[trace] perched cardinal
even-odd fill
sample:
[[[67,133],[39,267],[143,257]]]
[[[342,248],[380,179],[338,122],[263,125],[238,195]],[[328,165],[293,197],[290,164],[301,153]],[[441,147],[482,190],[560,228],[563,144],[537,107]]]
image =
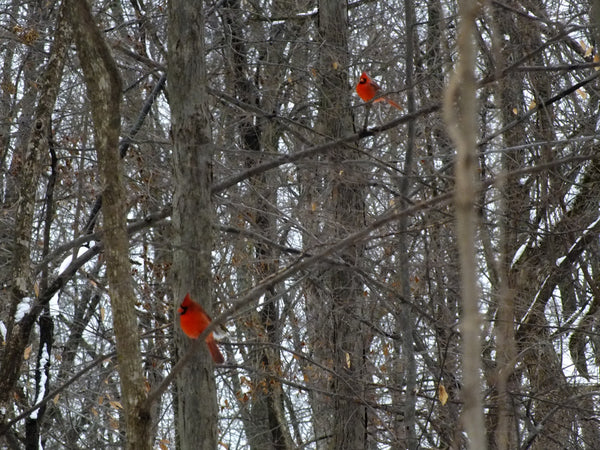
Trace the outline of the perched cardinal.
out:
[[[402,107],[397,103],[392,100],[382,96],[378,98],[379,92],[381,89],[379,85],[366,74],[366,72],[362,72],[358,83],[356,87],[356,91],[360,98],[366,102],[373,100],[375,102],[386,102],[390,105],[402,111]]]
[[[193,301],[188,293],[178,309],[180,316],[180,324],[182,329],[187,336],[193,339],[197,339],[200,334],[207,328],[211,321],[210,317],[199,304]],[[220,364],[224,363],[224,358],[217,345],[212,332],[205,339],[210,353],[215,363]]]

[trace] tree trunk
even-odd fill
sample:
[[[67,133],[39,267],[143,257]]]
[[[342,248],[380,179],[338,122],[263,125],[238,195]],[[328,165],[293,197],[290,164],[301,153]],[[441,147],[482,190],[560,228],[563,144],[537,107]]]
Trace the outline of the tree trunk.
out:
[[[276,288],[271,288],[265,293],[264,304],[258,313],[252,311],[250,315],[258,320],[249,320],[253,325],[247,329],[248,339],[266,343],[249,352],[247,363],[253,367],[252,384],[259,387],[254,390],[246,427],[250,448],[260,450],[273,449],[282,450],[294,448],[289,432],[283,404],[283,388],[279,380],[282,364],[277,346],[281,341],[282,320],[278,301],[273,298],[276,294]],[[252,70],[249,65],[243,29],[243,13],[238,0],[232,0],[225,4],[224,16],[230,32],[231,47],[228,55],[232,72],[231,77],[237,99],[248,105],[257,105],[266,111],[278,112],[281,107],[277,89],[283,82],[283,56],[287,39],[278,37],[287,30],[282,24],[273,27],[271,43],[259,54],[263,63],[260,75],[262,82],[261,89],[248,79]],[[248,209],[244,213],[250,227],[260,235],[276,241],[273,205],[277,204],[276,191],[271,178],[265,172],[250,179],[252,189],[246,194],[243,203]],[[277,143],[281,135],[280,128],[275,122],[259,120],[242,112],[236,119],[241,145],[246,152],[244,167],[250,168],[262,163],[264,153],[277,153]],[[248,276],[253,284],[277,272],[279,256],[277,251],[263,242],[253,242],[255,262],[253,269]],[[273,14],[282,14],[288,10],[279,10],[275,3]]]
[[[201,0],[172,0],[169,5],[168,44],[168,88],[171,116],[174,159],[175,189],[173,204],[173,222],[175,237],[173,261],[175,309],[187,292],[210,313],[212,308],[212,285],[211,254],[213,247],[213,210],[210,191],[212,176],[213,147],[210,138],[204,39],[204,6]],[[218,440],[217,425],[218,412],[213,362],[204,346],[184,369],[177,379],[177,427],[179,449],[216,449]],[[190,340],[182,334],[176,319],[176,338],[178,353],[182,354],[189,346]]]
[[[54,43],[40,90],[41,94],[36,109],[32,128],[23,140],[23,148],[19,150],[20,154],[14,160],[20,160],[20,167],[13,173],[18,173],[19,179],[18,201],[15,216],[14,237],[10,277],[12,285],[11,290],[10,310],[7,315],[7,338],[2,349],[2,363],[0,367],[0,406],[7,409],[6,403],[10,398],[18,378],[22,364],[24,350],[28,343],[33,326],[38,315],[42,310],[41,306],[32,310],[17,324],[13,323],[17,305],[24,297],[32,295],[33,287],[31,268],[31,240],[36,196],[44,159],[48,152],[48,143],[51,126],[51,117],[59,90],[66,54],[71,37],[71,29],[64,16],[66,9],[64,5],[60,9]],[[2,306],[2,319],[5,319],[6,306]]]
[[[90,102],[94,127],[94,137],[103,189],[103,217],[104,233],[103,237],[115,336],[121,389],[121,397],[125,415],[126,448],[133,450],[152,449],[151,421],[148,413],[139,409],[146,397],[136,313],[136,298],[131,277],[131,269],[129,261],[129,244],[126,226],[126,200],[123,167],[119,153],[121,86],[121,79],[112,55],[92,17],[90,8],[86,0],[73,0],[68,2],[75,39]]]
[[[481,318],[479,314],[479,299],[475,240],[476,234],[476,212],[475,208],[477,195],[477,153],[476,86],[474,73],[476,56],[474,40],[475,36],[475,22],[479,8],[476,0],[462,2],[459,9],[460,19],[457,48],[459,57],[455,72],[452,76],[444,98],[444,117],[457,150],[455,171],[456,179],[455,197],[456,215],[456,228],[461,275],[462,315],[461,321],[463,372],[463,387],[461,392],[464,405],[462,420],[470,441],[470,448],[484,450],[486,446],[482,396],[481,363]]]
[[[404,447],[410,450],[415,450],[419,444],[416,435],[416,368],[413,335],[413,319],[410,277],[411,263],[409,259],[410,238],[409,229],[409,215],[403,215],[398,221],[398,238],[397,247],[398,269],[398,282],[401,287],[402,303],[398,304],[394,311],[396,326],[396,335],[402,336],[399,354],[394,366],[394,376],[397,381],[397,386],[404,388],[404,393],[399,391],[393,395],[394,403],[398,411],[403,411],[403,417],[397,420],[395,426],[396,439],[400,439]],[[406,143],[404,147],[404,161],[403,176],[399,182],[398,190],[399,194],[395,199],[399,208],[409,207],[408,201],[410,185],[409,180],[412,176],[415,150],[416,130],[415,121],[410,121],[407,126],[407,134]],[[406,86],[413,86],[414,80],[414,61],[416,36],[415,21],[415,6],[413,0],[405,0],[406,34]],[[410,89],[407,94],[407,114],[415,112],[415,96],[414,89]]]
[[[330,436],[328,447],[332,449],[361,449],[366,447],[367,414],[365,404],[365,332],[361,329],[360,320],[364,315],[362,282],[352,268],[358,265],[364,250],[360,243],[343,250],[340,255],[347,267],[331,267],[323,275],[323,282],[330,295],[325,304],[329,325],[319,331],[327,330],[328,334],[325,365],[331,366],[334,375],[331,379],[329,387],[332,393],[330,404]],[[331,140],[353,133],[353,123],[347,87],[349,83],[347,72],[349,65],[347,4],[334,0],[320,0],[318,12],[318,29],[322,40],[319,58],[319,86],[320,91],[318,125],[319,130]],[[327,156],[326,186],[329,191],[323,209],[326,219],[324,231],[327,239],[341,238],[365,226],[364,195],[364,180],[360,165],[345,162],[349,160],[360,160],[360,155],[349,147],[341,145],[332,149]]]

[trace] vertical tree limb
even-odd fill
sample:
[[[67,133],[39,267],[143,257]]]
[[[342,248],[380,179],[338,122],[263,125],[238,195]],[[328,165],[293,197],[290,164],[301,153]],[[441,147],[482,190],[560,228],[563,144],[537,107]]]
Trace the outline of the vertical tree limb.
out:
[[[512,374],[515,361],[516,351],[514,336],[514,328],[515,318],[514,314],[516,291],[510,275],[511,260],[519,245],[518,234],[521,212],[529,208],[522,207],[527,197],[526,191],[517,179],[503,176],[497,183],[502,196],[499,203],[500,231],[499,242],[500,254],[497,266],[499,288],[498,292],[497,319],[494,324],[496,340],[496,358],[497,368],[495,376],[496,402],[490,409],[487,420],[490,433],[494,432],[494,444],[498,450],[506,450],[517,447],[515,411],[509,391],[509,381]],[[504,36],[511,36],[510,20],[499,6],[492,7],[493,53],[497,74],[505,69],[511,48],[504,45]],[[514,80],[504,80],[499,77],[500,81],[497,86],[496,95],[504,123],[510,122],[513,105],[519,104],[519,97],[523,91],[523,86]],[[502,154],[501,159],[503,169],[507,174],[519,167],[519,156],[514,154]],[[523,141],[523,129],[517,127],[503,135],[504,142],[508,145],[517,145]],[[511,387],[517,391],[516,386]]]
[[[330,424],[330,435],[329,448],[359,449],[367,447],[367,429],[369,420],[367,409],[362,401],[366,396],[365,381],[366,373],[366,338],[359,319],[365,312],[362,280],[353,271],[343,267],[337,267],[321,275],[326,292],[312,299],[313,303],[322,299],[324,305],[312,304],[311,308],[324,316],[317,319],[316,325],[323,328],[317,332],[324,338],[323,364],[330,364],[336,375],[327,383],[334,394],[330,404],[324,400],[319,409],[324,423]],[[320,0],[318,4],[318,28],[321,41],[319,52],[319,111],[316,125],[324,135],[335,139],[347,135],[354,127],[348,92],[349,40],[348,10],[346,3],[335,0]],[[342,237],[365,226],[365,176],[359,164],[352,164],[361,157],[349,147],[342,144],[333,148],[325,158],[327,169],[324,185],[327,191],[324,209],[328,214],[324,230],[318,232],[329,236]],[[340,257],[350,268],[359,265],[365,250],[361,243],[345,248]]]
[[[31,240],[36,194],[42,170],[43,159],[48,149],[48,139],[51,123],[51,116],[58,94],[68,47],[71,40],[71,29],[65,18],[65,6],[61,5],[58,16],[54,41],[40,90],[41,94],[36,110],[34,124],[27,141],[27,146],[24,152],[25,158],[19,174],[19,199],[15,216],[15,232],[12,258],[11,289],[11,301],[7,327],[7,338],[2,350],[2,364],[0,364],[0,406],[5,407],[11,396],[20,372],[24,349],[29,342],[30,335],[41,308],[30,311],[20,322],[13,323],[18,303],[25,297],[33,294],[33,282],[31,270]]]
[[[69,0],[68,4],[79,58],[88,92],[94,125],[94,138],[103,188],[104,250],[116,341],[122,400],[125,413],[126,437],[126,448],[138,450],[151,449],[150,415],[139,409],[145,399],[145,394],[135,305],[136,300],[130,273],[129,246],[126,224],[126,200],[123,169],[118,149],[120,130],[120,108],[122,93],[120,75],[109,49],[92,17],[87,0]]]
[[[477,173],[477,132],[476,85],[474,72],[476,56],[475,37],[475,20],[480,8],[478,0],[461,0],[459,7],[460,22],[457,45],[459,59],[445,94],[443,112],[449,133],[457,148],[455,167],[456,186],[455,193],[456,225],[461,273],[462,317],[461,325],[463,356],[463,384],[462,395],[464,403],[462,421],[467,432],[470,448],[481,450],[486,449],[486,438],[481,395],[482,385],[480,377],[481,361],[479,294],[477,279],[477,266],[475,248],[476,225]]]
[[[207,86],[208,82],[205,55],[204,31],[205,27],[204,4],[203,0],[171,0],[169,4],[168,27],[168,89],[172,128],[175,191],[173,202],[173,225],[175,232],[175,245],[173,255],[173,264],[175,303],[175,309],[187,292],[210,313],[212,309],[212,263],[214,215],[210,188],[212,181],[213,147],[210,134],[210,113],[208,107]],[[211,450],[217,448],[218,439],[217,428],[218,409],[213,364],[204,344],[182,370],[176,381],[177,393],[177,405],[176,416],[179,445],[182,450],[202,449]],[[178,354],[182,354],[194,343],[184,336],[177,323],[175,330]]]
[[[403,426],[403,430],[398,430],[399,435],[404,437],[406,449],[415,450],[418,446],[415,427],[416,423],[416,367],[413,336],[413,312],[410,303],[411,297],[409,247],[409,236],[408,232],[409,216],[405,215],[398,220],[399,235],[398,244],[399,278],[402,291],[402,297],[408,302],[398,305],[395,312],[398,329],[398,334],[402,336],[402,356],[395,370],[403,373],[396,375],[403,380],[399,386],[405,385],[402,411],[404,415],[403,420],[397,422]],[[415,32],[415,6],[412,0],[404,1],[405,8],[406,32],[406,85],[411,87],[407,93],[407,114],[415,112],[414,74]],[[413,165],[415,148],[416,126],[415,121],[409,121],[406,130],[407,135],[405,148],[404,175],[400,181],[398,201],[404,206],[408,206],[405,201],[409,196],[410,178],[414,169]]]

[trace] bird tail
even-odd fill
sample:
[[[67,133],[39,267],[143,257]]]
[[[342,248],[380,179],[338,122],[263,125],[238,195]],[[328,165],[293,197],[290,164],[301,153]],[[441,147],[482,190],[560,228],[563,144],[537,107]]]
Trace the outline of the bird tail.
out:
[[[373,101],[376,102],[385,102],[399,110],[403,110],[402,106],[397,103],[394,101],[386,97],[381,97]]]
[[[220,364],[224,363],[225,360],[223,355],[220,351],[214,338],[213,338],[206,341],[210,353],[213,360],[216,364]]]

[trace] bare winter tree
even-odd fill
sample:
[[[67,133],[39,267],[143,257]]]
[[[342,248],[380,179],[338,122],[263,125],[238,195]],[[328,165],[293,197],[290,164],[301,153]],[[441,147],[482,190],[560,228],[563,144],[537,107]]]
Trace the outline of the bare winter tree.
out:
[[[174,247],[173,260],[175,309],[188,292],[210,312],[212,301],[212,259],[214,216],[211,198],[212,164],[213,145],[211,141],[207,93],[207,76],[204,37],[204,6],[202,1],[192,1],[171,1],[169,10],[168,63],[168,87],[171,116],[174,158],[175,192],[173,202],[173,224],[176,237]],[[181,371],[176,384],[178,445],[183,449],[212,449],[217,447],[217,415],[216,389],[212,366],[208,352],[204,351]],[[189,347],[189,341],[178,331],[177,347],[181,350]]]
[[[360,266],[364,248],[362,243],[350,245],[341,251],[339,257],[342,264],[326,268],[316,280],[319,293],[310,299],[315,321],[315,339],[321,340],[323,347],[318,362],[327,367],[335,374],[325,386],[332,393],[326,401],[329,407],[320,406],[319,420],[326,420],[329,435],[324,442],[331,448],[364,448],[367,444],[367,411],[365,405],[366,362],[365,357],[366,336],[360,320],[364,312],[362,279],[354,269]],[[346,4],[334,1],[320,1],[318,15],[318,33],[322,41],[318,59],[318,104],[317,127],[326,139],[333,140],[350,135],[354,128],[347,89],[348,77],[345,68],[349,66],[348,14]],[[338,239],[359,230],[365,223],[364,187],[365,179],[360,162],[361,157],[351,142],[332,147],[322,161],[325,166],[318,208],[322,208],[323,214],[314,217],[319,223],[314,229],[319,229],[318,239]]]
[[[150,418],[147,411],[142,410],[145,398],[144,382],[135,305],[136,301],[130,271],[128,239],[126,225],[126,201],[124,180],[120,155],[118,149],[120,130],[121,79],[113,58],[92,17],[87,0],[74,0],[66,3],[70,13],[70,18],[91,106],[94,129],[94,142],[97,151],[103,204],[102,208],[104,231],[103,240],[107,271],[108,291],[111,301],[122,401],[125,414],[126,449],[151,449]]]
[[[460,23],[457,39],[458,60],[456,69],[450,80],[444,100],[444,115],[450,134],[457,147],[455,167],[456,188],[455,193],[457,240],[461,270],[462,317],[461,317],[463,376],[462,398],[464,403],[462,419],[469,438],[469,448],[486,449],[481,392],[481,355],[480,311],[477,281],[475,235],[476,237],[476,217],[475,204],[477,196],[476,151],[477,134],[475,82],[474,68],[475,64],[475,23],[479,10],[478,2],[463,1],[459,7]]]

